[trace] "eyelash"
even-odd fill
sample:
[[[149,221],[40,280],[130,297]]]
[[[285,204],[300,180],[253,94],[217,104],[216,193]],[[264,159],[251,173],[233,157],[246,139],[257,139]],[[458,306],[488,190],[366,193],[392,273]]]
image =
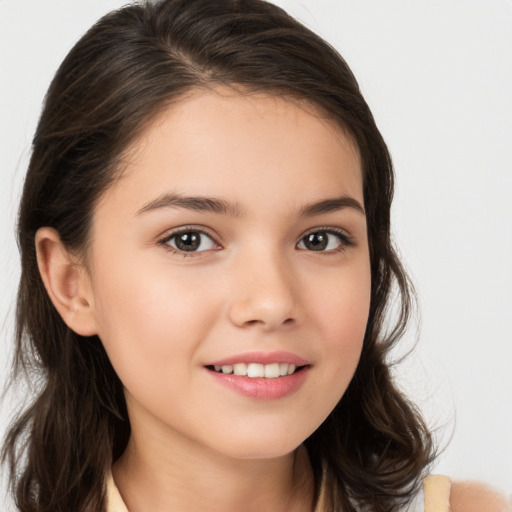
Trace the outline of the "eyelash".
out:
[[[356,245],[354,238],[350,236],[345,232],[341,230],[335,228],[329,227],[318,227],[304,234],[300,239],[297,245],[310,235],[314,234],[323,233],[336,236],[340,243],[338,247],[329,251],[307,251],[310,252],[319,252],[326,255],[344,252],[347,249]]]
[[[167,235],[158,241],[158,245],[162,246],[171,253],[184,257],[196,256],[205,251],[182,251],[169,245],[169,242],[174,239],[181,235],[188,233],[199,233],[211,239],[214,244],[221,246],[217,243],[212,235],[204,229],[193,226],[185,226],[178,229]]]
[[[183,234],[190,233],[198,233],[207,237],[215,244],[220,246],[211,234],[204,229],[192,226],[184,226],[160,239],[157,243],[162,246],[171,253],[184,257],[196,256],[204,251],[182,251],[169,245],[170,241]],[[330,227],[319,227],[304,234],[296,245],[304,241],[309,235],[323,233],[336,236],[340,242],[339,246],[334,249],[327,251],[317,251],[305,249],[300,249],[310,252],[318,252],[326,255],[344,252],[347,248],[354,246],[355,242],[353,238],[343,231]]]

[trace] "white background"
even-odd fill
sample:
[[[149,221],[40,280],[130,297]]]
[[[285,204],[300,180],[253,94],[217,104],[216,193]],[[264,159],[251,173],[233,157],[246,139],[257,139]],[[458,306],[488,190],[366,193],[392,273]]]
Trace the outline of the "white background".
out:
[[[512,491],[512,299],[512,29],[512,2],[504,0],[384,0],[282,0],[278,2],[337,48],[351,66],[392,153],[398,178],[393,214],[395,238],[416,285],[421,309],[420,334],[414,329],[404,341],[404,352],[419,337],[417,349],[397,370],[401,384],[421,406],[430,424],[438,429],[441,443],[450,442],[435,469],[456,478],[480,479],[511,495]],[[5,380],[6,354],[11,343],[13,319],[12,310],[19,271],[13,228],[19,193],[43,96],[55,70],[74,42],[101,14],[126,3],[122,0],[0,0],[0,231],[3,237],[0,246],[0,334],[1,380]],[[11,399],[0,410],[0,432],[4,431],[13,407]]]

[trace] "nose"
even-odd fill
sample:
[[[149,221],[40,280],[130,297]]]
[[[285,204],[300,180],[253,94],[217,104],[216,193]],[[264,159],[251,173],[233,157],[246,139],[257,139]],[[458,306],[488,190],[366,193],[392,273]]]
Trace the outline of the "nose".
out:
[[[298,319],[297,281],[289,265],[278,255],[267,255],[261,256],[261,251],[259,256],[243,263],[232,276],[233,281],[230,286],[231,298],[229,313],[231,322],[239,327],[258,327],[265,331],[271,331],[284,326],[291,326],[297,323]]]

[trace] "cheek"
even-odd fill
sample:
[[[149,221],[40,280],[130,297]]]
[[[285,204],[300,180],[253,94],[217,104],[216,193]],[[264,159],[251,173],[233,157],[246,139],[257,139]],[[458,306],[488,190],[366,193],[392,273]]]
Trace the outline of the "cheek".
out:
[[[348,385],[357,366],[360,356],[367,325],[370,303],[371,282],[369,264],[364,263],[344,270],[336,278],[329,280],[330,284],[312,295],[311,307],[317,320],[317,326],[323,349],[322,355],[324,367],[326,368],[325,377],[337,391],[338,396],[335,402],[339,400]]]
[[[95,277],[96,282],[95,305],[99,335],[118,375],[127,387],[134,376],[147,384],[185,370],[177,363],[185,361],[193,364],[193,354],[217,316],[216,300],[204,290],[199,276],[182,277],[184,273],[170,273],[168,266],[137,265],[140,270],[130,272],[130,266],[111,268],[101,267]]]
[[[312,295],[311,306],[315,311],[314,315],[325,330],[327,339],[334,343],[353,342],[358,343],[362,342],[368,318],[370,302],[371,284],[369,265],[363,264],[352,266],[342,270],[337,276],[332,276],[323,287],[318,286]]]

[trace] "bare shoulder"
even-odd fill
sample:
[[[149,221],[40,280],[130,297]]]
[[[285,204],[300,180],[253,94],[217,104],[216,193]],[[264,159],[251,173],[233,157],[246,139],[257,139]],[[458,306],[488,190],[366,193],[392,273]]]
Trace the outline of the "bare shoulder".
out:
[[[450,504],[451,512],[512,512],[512,507],[505,497],[489,486],[482,483],[474,482],[453,482],[450,494]]]

